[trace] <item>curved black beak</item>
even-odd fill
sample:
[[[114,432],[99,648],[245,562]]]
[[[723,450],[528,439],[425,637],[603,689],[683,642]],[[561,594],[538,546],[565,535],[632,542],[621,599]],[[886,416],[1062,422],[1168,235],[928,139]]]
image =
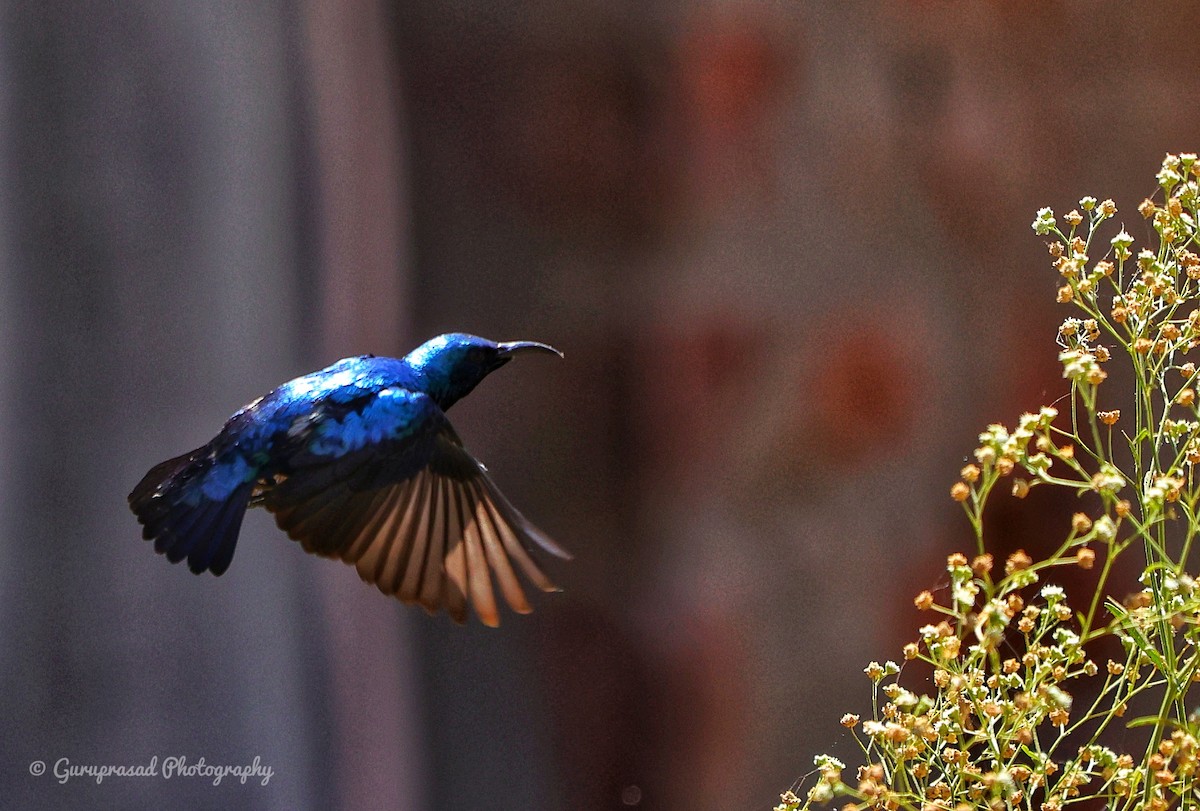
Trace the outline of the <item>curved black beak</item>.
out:
[[[508,358],[519,353],[535,351],[553,353],[563,358],[563,353],[555,348],[543,343],[531,341],[516,341],[512,342],[497,343],[498,357],[503,358]]]

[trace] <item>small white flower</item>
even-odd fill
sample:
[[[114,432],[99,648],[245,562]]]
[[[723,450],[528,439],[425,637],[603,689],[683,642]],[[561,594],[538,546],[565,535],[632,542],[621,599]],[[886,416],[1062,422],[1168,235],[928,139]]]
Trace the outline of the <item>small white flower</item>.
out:
[[[826,754],[822,754],[814,756],[814,764],[819,768],[823,770],[828,769],[843,770],[846,768],[844,763],[837,758]]]
[[[1063,366],[1063,377],[1076,382],[1087,382],[1090,375],[1102,372],[1100,365],[1093,354],[1079,349],[1070,349],[1059,352],[1059,359]]]
[[[1026,464],[1030,470],[1037,472],[1043,472],[1051,466],[1052,461],[1045,453],[1038,453],[1027,457]]]
[[[1125,484],[1125,480],[1120,471],[1107,462],[1101,465],[1100,469],[1092,478],[1092,484],[1095,489],[1102,491],[1116,492],[1123,488]]]
[[[1047,207],[1038,210],[1036,217],[1031,226],[1036,234],[1043,235],[1049,233],[1055,225],[1055,218],[1052,209]]]
[[[1080,639],[1078,635],[1069,629],[1060,627],[1054,630],[1054,637],[1057,644],[1065,649],[1075,648],[1079,645]]]
[[[1081,319],[1070,317],[1063,321],[1058,330],[1060,336],[1067,337],[1076,335],[1079,331],[1082,324]]]
[[[952,589],[952,596],[955,602],[959,605],[967,607],[973,606],[979,590],[978,585],[973,581],[966,581],[964,582],[955,583]]]
[[[1104,515],[1097,520],[1093,526],[1094,533],[1098,539],[1104,542],[1110,542],[1116,537],[1116,526],[1114,522],[1108,515]]]
[[[1007,441],[1009,436],[1006,427],[1001,424],[990,424],[984,432],[979,435],[979,440],[982,445],[989,445],[995,447],[1001,446]]]
[[[1169,189],[1178,184],[1182,179],[1178,172],[1171,168],[1167,168],[1164,164],[1164,168],[1155,176],[1161,188]]]
[[[1052,702],[1058,707],[1065,710],[1069,710],[1073,700],[1071,696],[1063,690],[1055,685],[1049,685],[1046,689],[1046,693]]]
[[[832,800],[834,796],[833,790],[826,781],[822,781],[815,784],[809,791],[807,796],[810,801],[819,804],[825,804]]]
[[[1038,582],[1038,574],[1032,569],[1020,569],[1010,574],[1012,586],[1016,589],[1023,588]]]

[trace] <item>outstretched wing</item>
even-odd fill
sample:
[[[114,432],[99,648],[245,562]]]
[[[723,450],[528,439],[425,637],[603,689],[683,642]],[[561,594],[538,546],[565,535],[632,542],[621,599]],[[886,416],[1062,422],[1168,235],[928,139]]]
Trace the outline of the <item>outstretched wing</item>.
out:
[[[521,614],[532,611],[516,571],[544,592],[557,590],[530,553],[536,546],[566,559],[568,555],[528,521],[503,496],[481,465],[466,452],[442,411],[425,396],[397,389],[381,393],[379,402],[328,427],[292,460],[291,473],[265,494],[264,504],[275,516],[277,525],[309,552],[354,564],[361,578],[408,603],[418,603],[432,614],[443,607],[459,623],[466,621],[468,602],[485,625],[496,626],[500,620],[492,578],[510,607]]]

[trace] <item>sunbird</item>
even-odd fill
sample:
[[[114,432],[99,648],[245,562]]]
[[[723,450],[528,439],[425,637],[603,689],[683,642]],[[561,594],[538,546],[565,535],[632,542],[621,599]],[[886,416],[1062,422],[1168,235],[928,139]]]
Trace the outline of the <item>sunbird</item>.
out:
[[[533,525],[503,496],[482,464],[467,452],[445,413],[491,373],[522,352],[563,354],[547,344],[531,341],[499,343],[458,332],[434,337],[401,359],[366,355],[348,358],[284,384],[237,411],[209,443],[151,468],[129,495],[129,504],[156,550],[174,564],[186,559],[192,572],[222,575],[231,563],[246,508],[260,506],[272,513],[278,526],[308,552],[353,563],[362,579],[407,603],[419,604],[432,614],[443,608],[458,623],[466,622],[468,602],[484,625],[500,624],[492,576],[509,607],[521,614],[532,610],[515,570],[544,592],[558,591],[532,555],[539,548],[566,560],[571,556]]]

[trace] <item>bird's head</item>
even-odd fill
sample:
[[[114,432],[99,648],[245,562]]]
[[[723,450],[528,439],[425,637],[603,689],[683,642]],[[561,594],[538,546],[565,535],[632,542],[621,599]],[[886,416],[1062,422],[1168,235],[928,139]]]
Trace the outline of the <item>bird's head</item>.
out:
[[[438,336],[426,342],[409,354],[405,359],[423,381],[427,391],[444,411],[471,391],[489,374],[502,366],[518,354],[525,352],[545,352],[563,356],[560,351],[546,344],[530,341],[496,342],[468,334],[454,333]]]

